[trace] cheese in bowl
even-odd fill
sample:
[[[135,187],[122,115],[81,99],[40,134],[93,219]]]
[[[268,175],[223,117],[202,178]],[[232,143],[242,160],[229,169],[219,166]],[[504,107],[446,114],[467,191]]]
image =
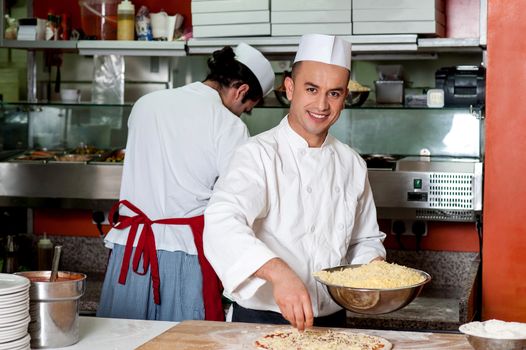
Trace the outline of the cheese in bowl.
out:
[[[330,285],[356,288],[379,289],[386,289],[401,288],[420,284],[426,280],[426,276],[416,270],[403,266],[383,261],[375,261],[353,268],[334,270],[324,270],[314,273],[314,276],[324,283]]]

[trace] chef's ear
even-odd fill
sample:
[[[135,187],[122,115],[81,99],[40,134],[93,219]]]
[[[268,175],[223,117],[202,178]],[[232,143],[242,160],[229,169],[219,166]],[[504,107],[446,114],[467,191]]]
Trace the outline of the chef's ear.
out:
[[[249,85],[244,83],[245,84],[241,84],[236,90],[235,96],[236,100],[238,99],[243,100],[247,94],[249,90]]]
[[[292,78],[287,76],[284,80],[284,84],[287,98],[288,100],[292,100],[292,97],[294,89],[294,82]]]

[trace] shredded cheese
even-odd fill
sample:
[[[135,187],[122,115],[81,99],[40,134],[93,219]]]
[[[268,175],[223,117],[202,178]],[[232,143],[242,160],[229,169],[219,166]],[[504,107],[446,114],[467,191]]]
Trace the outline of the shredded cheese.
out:
[[[406,287],[418,284],[425,280],[425,276],[418,272],[410,268],[392,263],[388,263],[384,261],[373,261],[373,262],[354,268],[349,268],[337,271],[319,271],[313,274],[327,284],[342,286],[346,287],[361,288],[386,289]]]

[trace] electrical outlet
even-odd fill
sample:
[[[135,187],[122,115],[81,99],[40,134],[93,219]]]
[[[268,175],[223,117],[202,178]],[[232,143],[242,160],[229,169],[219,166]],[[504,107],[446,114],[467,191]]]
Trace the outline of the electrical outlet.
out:
[[[428,232],[427,226],[427,222],[422,220],[392,220],[391,225],[391,234],[394,235],[400,234],[403,235],[409,235],[414,236],[418,234],[422,236],[427,236]]]

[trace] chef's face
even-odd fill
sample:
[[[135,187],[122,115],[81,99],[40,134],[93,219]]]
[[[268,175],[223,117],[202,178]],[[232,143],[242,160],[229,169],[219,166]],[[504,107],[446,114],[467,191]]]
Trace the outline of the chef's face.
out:
[[[253,101],[255,100],[245,99],[245,95],[247,94],[249,87],[247,84],[243,84],[238,87],[233,86],[226,89],[226,93],[222,95],[223,103],[230,111],[239,117],[241,114],[245,113],[249,114],[257,103],[259,102],[259,100]]]
[[[326,138],[329,129],[337,120],[343,107],[348,92],[347,87],[350,72],[343,67],[312,61],[302,61],[294,70],[293,78],[285,78],[285,83],[287,98],[291,101],[288,120],[291,128],[306,140],[310,147],[320,147]]]

